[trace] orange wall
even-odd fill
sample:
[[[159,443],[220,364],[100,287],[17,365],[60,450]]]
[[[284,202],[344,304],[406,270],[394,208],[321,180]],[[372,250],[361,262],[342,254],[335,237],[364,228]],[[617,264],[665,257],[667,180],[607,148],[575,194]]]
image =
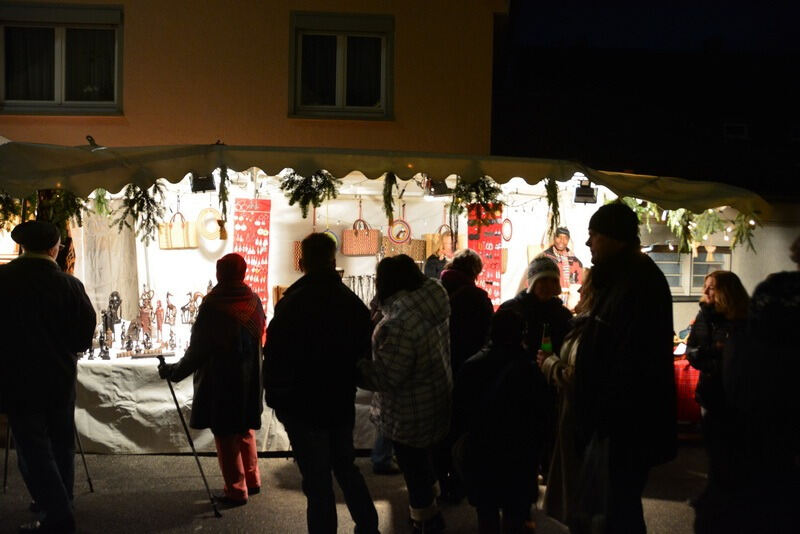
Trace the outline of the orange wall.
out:
[[[0,115],[0,134],[12,140],[72,145],[85,144],[85,134],[91,134],[98,143],[111,146],[212,143],[219,139],[227,144],[328,147],[489,154],[490,139],[492,44],[493,12],[504,9],[504,2],[481,0],[338,1],[124,0],[123,115],[109,117]],[[395,119],[391,121],[316,120],[288,118],[289,20],[291,10],[394,14],[395,20]]]

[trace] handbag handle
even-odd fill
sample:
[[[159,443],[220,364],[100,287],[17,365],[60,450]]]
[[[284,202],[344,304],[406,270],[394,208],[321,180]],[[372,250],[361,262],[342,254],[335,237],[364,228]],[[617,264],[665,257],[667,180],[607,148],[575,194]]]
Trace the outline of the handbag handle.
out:
[[[181,219],[181,223],[184,224],[186,223],[186,220],[184,216],[180,211],[176,211],[176,212],[172,217],[170,220],[170,224],[174,224],[176,217],[180,216]]]
[[[356,233],[360,230],[368,230],[370,229],[369,225],[364,219],[360,218],[359,218],[354,221],[353,225],[353,229]]]
[[[442,224],[437,230],[438,235],[439,234],[449,234],[452,236],[453,232],[451,227],[447,224]]]

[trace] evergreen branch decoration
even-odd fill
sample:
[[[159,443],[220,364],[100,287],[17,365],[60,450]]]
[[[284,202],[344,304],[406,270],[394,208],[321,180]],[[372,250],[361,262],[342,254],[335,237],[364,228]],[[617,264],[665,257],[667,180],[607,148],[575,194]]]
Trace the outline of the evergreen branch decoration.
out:
[[[385,175],[383,190],[383,206],[390,226],[393,222],[394,204],[393,190],[397,185],[397,177],[394,172],[389,171]]]
[[[158,224],[163,219],[165,190],[160,182],[156,181],[153,185],[153,193],[151,194],[145,189],[136,184],[129,184],[124,193],[121,206],[112,212],[116,218],[112,224],[116,224],[120,232],[125,227],[135,231],[135,236],[140,236],[143,243],[148,244],[158,231]]]
[[[338,188],[342,183],[341,179],[335,178],[328,171],[318,170],[309,177],[303,177],[293,172],[285,176],[279,187],[289,200],[289,205],[299,204],[303,218],[307,218],[309,206],[319,207],[326,200],[336,198],[338,194]]]
[[[102,188],[99,188],[94,191],[94,198],[93,202],[94,212],[99,215],[104,216],[111,216],[112,211],[108,194],[106,190]]]
[[[662,211],[656,204],[649,201],[638,201],[637,199],[630,197],[620,197],[618,200],[632,209],[636,214],[640,224],[645,224],[648,233],[652,233],[651,220],[652,219],[658,220]]]
[[[489,177],[484,175],[472,183],[465,183],[459,175],[452,195],[453,200],[450,206],[450,220],[469,209],[475,212],[475,220],[468,223],[480,226],[490,224],[490,220],[494,218],[494,211],[504,203],[500,198],[503,190]]]
[[[224,165],[220,167],[219,201],[222,221],[227,222],[227,212],[229,197],[228,187],[230,179],[228,173],[227,166]]]
[[[557,229],[560,225],[560,212],[558,194],[558,188],[556,180],[552,178],[547,178],[546,181],[545,186],[547,201],[551,214],[550,222],[548,232],[549,236],[554,236]]]
[[[752,214],[738,213],[734,219],[733,224],[734,228],[731,248],[733,249],[737,245],[741,243],[746,244],[748,249],[755,253],[756,251],[752,242],[755,226],[760,224],[759,220]],[[753,220],[753,224],[749,223]]]
[[[724,230],[726,226],[725,222],[716,210],[710,209],[712,210],[706,210],[694,217],[695,226],[694,231],[695,236],[710,236],[720,231]]]
[[[16,225],[21,214],[21,202],[10,195],[3,192],[0,195],[0,229],[9,231]]]
[[[84,200],[70,191],[61,189],[49,189],[47,190],[39,190],[37,196],[37,208],[36,206],[37,219],[48,221],[57,226],[61,232],[63,242],[67,237],[67,223],[70,219],[74,218],[78,226],[82,226],[84,211],[89,211]]]
[[[692,213],[686,209],[680,208],[680,209],[671,211],[668,215],[667,220],[667,225],[670,230],[676,237],[678,241],[678,253],[687,253],[691,251],[691,243],[693,240],[692,230],[690,227],[693,217]]]

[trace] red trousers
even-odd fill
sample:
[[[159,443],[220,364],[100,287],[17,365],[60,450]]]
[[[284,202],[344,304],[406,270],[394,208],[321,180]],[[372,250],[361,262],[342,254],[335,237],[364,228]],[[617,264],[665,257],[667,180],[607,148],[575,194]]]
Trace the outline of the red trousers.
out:
[[[222,436],[215,436],[215,441],[220,469],[225,483],[224,490],[225,496],[231,499],[247,501],[248,495],[248,488],[253,489],[260,488],[261,482],[258,464],[257,449],[254,430],[250,430],[245,434],[237,434]]]

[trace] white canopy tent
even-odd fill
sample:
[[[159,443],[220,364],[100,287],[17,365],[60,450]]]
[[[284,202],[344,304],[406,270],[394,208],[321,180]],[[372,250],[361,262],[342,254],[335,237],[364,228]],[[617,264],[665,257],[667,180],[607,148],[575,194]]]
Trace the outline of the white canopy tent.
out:
[[[564,182],[580,172],[595,184],[606,186],[620,196],[628,196],[653,202],[665,209],[685,208],[693,212],[729,205],[741,212],[766,217],[770,211],[769,203],[756,194],[741,188],[719,183],[686,180],[678,178],[599,171],[576,162],[561,160],[491,156],[438,154],[325,148],[230,146],[222,144],[169,146],[122,147],[84,146],[78,147],[16,142],[0,144],[0,190],[15,196],[23,196],[37,189],[65,188],[84,198],[98,187],[115,193],[131,182],[147,187],[162,177],[173,183],[182,180],[188,172],[207,176],[222,165],[237,172],[256,167],[271,175],[276,175],[288,167],[304,177],[322,168],[338,178],[356,172],[375,180],[391,171],[404,180],[423,173],[436,182],[454,174],[469,182],[485,175],[502,184],[518,176],[532,185],[548,177]]]

